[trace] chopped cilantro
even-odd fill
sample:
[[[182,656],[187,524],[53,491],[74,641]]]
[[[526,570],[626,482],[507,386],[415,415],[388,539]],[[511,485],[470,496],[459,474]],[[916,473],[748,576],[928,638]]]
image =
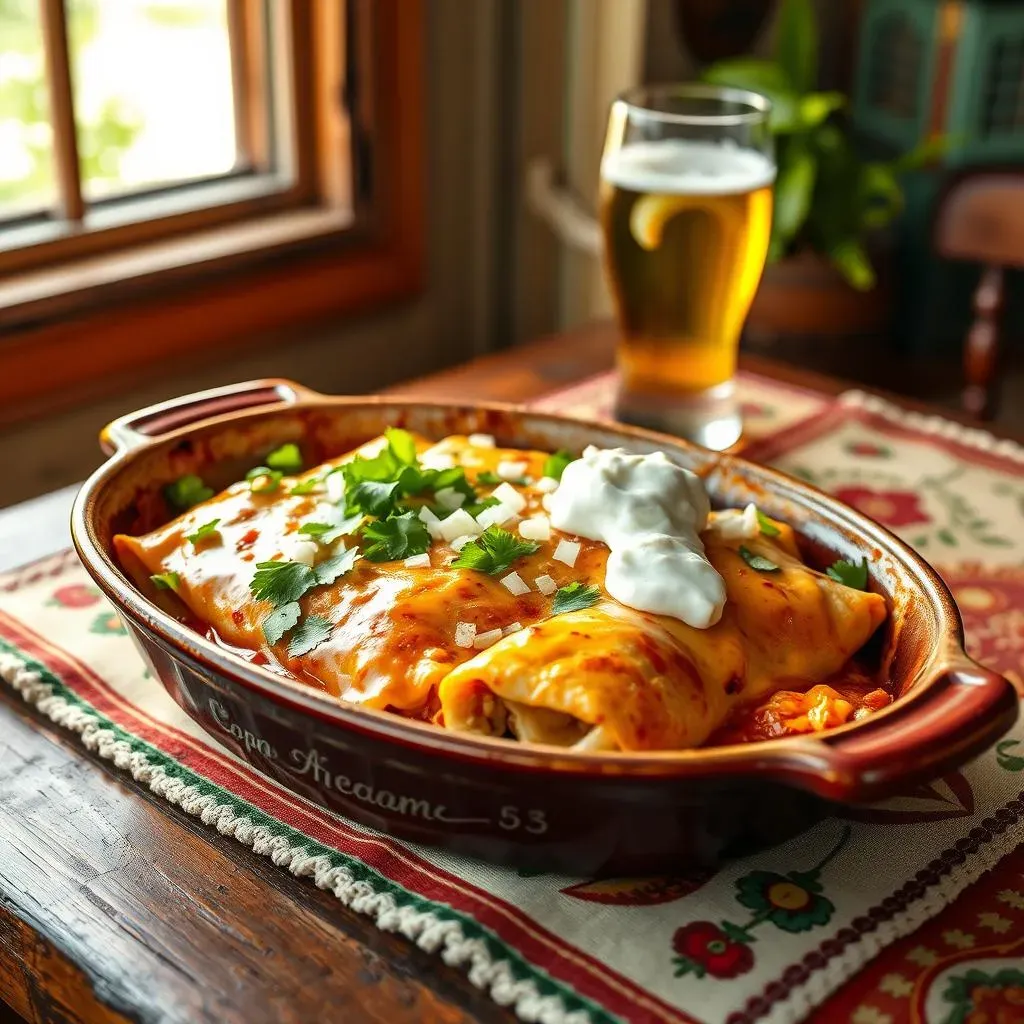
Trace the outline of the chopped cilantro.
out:
[[[250,488],[253,493],[272,493],[277,489],[284,474],[279,470],[275,470],[265,466],[258,466],[248,471],[245,478],[250,484]]]
[[[763,513],[757,508],[757,518],[760,529],[760,533],[766,536],[772,537],[780,534],[779,528]]]
[[[491,485],[499,485],[503,480],[494,471],[486,470],[477,475],[476,482],[480,484]]]
[[[558,614],[585,609],[592,606],[600,599],[601,593],[600,588],[595,585],[586,585],[580,582],[576,581],[558,589],[555,595],[552,610],[553,614]]]
[[[346,489],[346,509],[351,514],[359,513],[383,518],[391,514],[395,509],[397,501],[399,484],[398,480],[386,483],[378,481],[366,480]]]
[[[266,466],[273,470],[278,470],[288,474],[295,474],[303,469],[303,461],[299,447],[294,443],[285,443],[266,456]]]
[[[426,552],[430,544],[430,537],[426,526],[417,516],[415,512],[409,511],[388,519],[369,523],[363,530],[363,537],[370,542],[364,553],[368,560],[378,562],[395,560]]]
[[[257,564],[257,570],[250,584],[250,590],[257,599],[266,600],[278,607],[296,601],[319,581],[312,568],[300,562],[270,561]]]
[[[411,465],[416,463],[417,455],[415,441],[412,435],[407,431],[397,428],[388,427],[385,431],[389,452],[402,464]]]
[[[168,572],[166,573],[151,575],[150,578],[157,589],[168,590],[177,590],[179,582],[179,575],[174,572]]]
[[[349,548],[338,555],[324,561],[315,566],[314,571],[317,585],[326,585],[334,582],[353,568],[356,562],[361,556],[355,548]]]
[[[560,480],[565,469],[571,462],[575,461],[577,457],[570,452],[564,449],[560,449],[547,458],[544,464],[543,471],[543,476]]]
[[[834,580],[850,588],[861,590],[867,590],[868,575],[867,560],[862,558],[857,564],[844,560],[838,560],[826,570],[828,576]]]
[[[290,495],[306,495],[312,493],[324,484],[324,476],[315,475],[293,485],[290,491]]]
[[[536,552],[540,546],[536,543],[520,540],[511,533],[496,526],[490,526],[479,537],[465,545],[460,552],[458,557],[452,564],[456,567],[467,568],[493,575],[503,572],[517,559]]]
[[[358,528],[365,517],[361,512],[345,517],[340,512],[325,511],[324,521],[308,522],[299,527],[298,532],[309,536],[321,544],[329,545],[342,536],[350,534]]]
[[[763,556],[754,553],[744,546],[740,546],[738,552],[745,562],[753,569],[759,572],[775,572],[780,570],[780,566],[769,559]]]
[[[290,657],[299,657],[309,653],[315,648],[328,639],[333,628],[332,623],[324,617],[317,615],[310,615],[304,619],[292,634],[289,644],[288,653]]]
[[[199,476],[190,474],[182,477],[164,487],[163,492],[167,500],[175,509],[183,511],[212,497],[215,493],[211,488],[207,487]]]
[[[475,518],[485,509],[500,504],[500,500],[491,496],[468,505],[464,505],[463,508],[467,513]]]
[[[454,467],[440,470],[432,469],[422,470],[426,483],[426,488],[435,492],[446,488],[450,488],[465,495],[468,499],[475,498],[476,492],[466,477],[463,467]]]
[[[219,519],[213,519],[199,526],[197,530],[190,534],[186,535],[186,539],[194,545],[198,544],[207,538],[212,536],[218,533],[217,527],[220,521]]]
[[[301,609],[298,601],[292,601],[279,607],[263,620],[262,629],[267,642],[272,645],[280,642],[284,635],[297,624],[301,615]]]

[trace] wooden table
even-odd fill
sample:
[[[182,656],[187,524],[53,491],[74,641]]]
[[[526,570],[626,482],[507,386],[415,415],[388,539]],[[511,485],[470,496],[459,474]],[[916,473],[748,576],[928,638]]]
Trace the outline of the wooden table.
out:
[[[0,688],[0,1000],[29,1020],[43,1022],[242,1022],[283,1021],[408,1022],[509,1021],[513,1018],[454,971],[404,940],[383,933],[329,896],[148,793]],[[605,326],[541,341],[394,389],[405,394],[523,401],[611,366],[615,334]],[[0,513],[0,570],[68,547],[68,515],[75,488],[69,488]],[[834,393],[845,384],[751,358],[746,368]]]

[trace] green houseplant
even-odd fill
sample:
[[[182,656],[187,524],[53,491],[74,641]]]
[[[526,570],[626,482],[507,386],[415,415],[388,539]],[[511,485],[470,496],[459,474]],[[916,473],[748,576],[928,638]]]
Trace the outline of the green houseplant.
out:
[[[846,97],[842,93],[815,91],[818,73],[818,32],[811,0],[782,0],[779,12],[774,58],[739,57],[716,62],[703,73],[708,82],[750,89],[766,96],[774,103],[770,124],[776,145],[777,171],[773,225],[768,259],[769,265],[811,251],[830,264],[852,288],[863,291],[875,287],[876,275],[867,247],[871,235],[887,225],[902,210],[903,196],[898,175],[927,161],[936,151],[936,146],[922,148],[893,161],[862,160],[852,143],[845,116]]]

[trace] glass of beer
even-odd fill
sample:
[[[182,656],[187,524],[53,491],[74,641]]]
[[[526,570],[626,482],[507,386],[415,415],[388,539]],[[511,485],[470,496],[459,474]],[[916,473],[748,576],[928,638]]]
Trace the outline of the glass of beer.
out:
[[[734,382],[740,332],[761,277],[769,241],[775,166],[768,122],[770,102],[754,92],[702,84],[641,87],[621,95],[612,106],[601,168],[600,214],[604,238],[606,268],[622,335],[617,354],[619,380],[616,413],[620,420],[668,432],[720,451],[739,439],[742,429]]]

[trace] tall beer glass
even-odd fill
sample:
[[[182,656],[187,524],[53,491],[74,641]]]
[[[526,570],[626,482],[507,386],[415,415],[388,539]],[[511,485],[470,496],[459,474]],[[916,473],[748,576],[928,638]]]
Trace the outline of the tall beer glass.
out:
[[[617,356],[620,381],[616,411],[621,420],[670,432],[719,451],[739,439],[741,424],[733,383],[740,332],[763,271],[770,233],[775,165],[767,121],[770,105],[764,97],[748,91],[700,84],[641,87],[622,95],[612,106],[601,168],[600,212],[605,244],[605,263],[622,334]]]

